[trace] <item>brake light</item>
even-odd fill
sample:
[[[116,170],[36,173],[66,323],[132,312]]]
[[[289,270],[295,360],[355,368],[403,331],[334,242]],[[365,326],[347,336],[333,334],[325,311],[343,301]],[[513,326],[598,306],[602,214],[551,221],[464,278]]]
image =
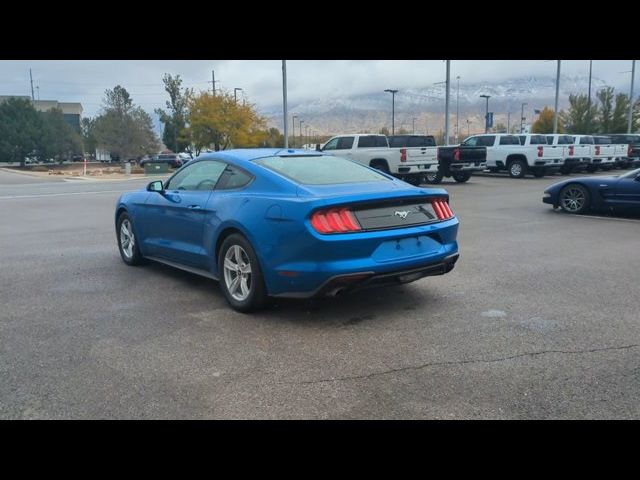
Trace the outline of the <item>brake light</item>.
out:
[[[453,157],[454,161],[460,161],[460,150],[459,148],[455,148],[453,153]]]
[[[407,149],[404,148],[400,149],[400,155],[401,153],[400,161],[402,162],[406,162],[407,160],[406,150]]]
[[[441,220],[451,219],[454,215],[448,204],[447,200],[443,198],[436,198],[431,201],[434,210],[438,219]]]
[[[596,155],[600,155],[600,147],[601,146],[597,145],[595,147],[595,153]]]
[[[537,149],[538,153],[538,157],[542,157],[543,155],[543,148],[542,146],[538,146]]]
[[[326,210],[319,210],[312,215],[310,220],[313,227],[317,232],[322,234],[335,233],[342,233],[362,230],[355,216],[347,207],[344,208],[334,208]]]
[[[570,146],[569,147],[569,155],[572,156],[574,155],[574,146],[572,145]]]

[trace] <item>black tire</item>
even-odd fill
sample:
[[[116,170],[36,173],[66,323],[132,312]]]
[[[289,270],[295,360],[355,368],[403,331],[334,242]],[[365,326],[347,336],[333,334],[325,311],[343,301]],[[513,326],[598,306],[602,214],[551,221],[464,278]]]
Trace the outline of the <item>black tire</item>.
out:
[[[581,214],[587,211],[590,207],[590,196],[588,190],[583,186],[579,184],[568,184],[560,191],[559,198],[559,204],[561,209],[567,213],[576,214]]]
[[[116,229],[117,242],[121,257],[125,264],[132,266],[136,266],[142,264],[144,259],[140,252],[134,230],[133,221],[127,212],[123,212],[118,218]],[[123,233],[123,225],[124,224],[125,230]]]
[[[232,234],[226,238],[221,246],[218,256],[218,272],[220,287],[223,294],[232,308],[245,313],[257,310],[264,306],[267,298],[264,279],[256,253],[249,241],[243,236],[239,234]],[[225,270],[225,259],[228,253],[237,260],[236,252],[240,254],[239,269],[248,266],[249,273],[238,270],[235,274],[231,269],[227,277]],[[233,293],[229,290],[237,278],[239,278]],[[249,290],[247,294],[243,291],[242,285]],[[236,246],[240,247],[240,251],[234,250]],[[248,274],[248,277],[241,277]]]
[[[471,174],[468,172],[457,172],[452,175],[453,179],[457,182],[460,183],[464,183],[468,181],[471,177]]]
[[[376,169],[384,173],[389,174],[390,174],[390,171],[387,164],[384,160],[374,160],[370,165],[371,167]]]
[[[424,177],[425,183],[430,184],[439,184],[442,182],[443,178],[443,174],[439,170],[435,172],[430,172],[426,173]]]
[[[522,178],[525,176],[527,169],[526,163],[522,160],[514,160],[509,164],[508,169],[510,177],[515,178]]]

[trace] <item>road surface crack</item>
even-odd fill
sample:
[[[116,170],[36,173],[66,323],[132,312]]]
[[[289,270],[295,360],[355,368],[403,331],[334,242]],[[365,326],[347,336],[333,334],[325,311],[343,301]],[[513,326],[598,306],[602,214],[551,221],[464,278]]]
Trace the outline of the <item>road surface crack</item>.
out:
[[[594,353],[599,352],[625,350],[640,347],[640,343],[616,347],[608,347],[580,350],[546,350],[534,352],[528,352],[509,356],[490,359],[476,359],[452,361],[432,362],[414,366],[403,367],[365,374],[330,378],[297,382],[287,382],[301,385],[365,379],[412,370],[419,370],[430,367],[488,363],[497,363],[524,357],[535,357],[548,354],[565,354],[565,355]]]

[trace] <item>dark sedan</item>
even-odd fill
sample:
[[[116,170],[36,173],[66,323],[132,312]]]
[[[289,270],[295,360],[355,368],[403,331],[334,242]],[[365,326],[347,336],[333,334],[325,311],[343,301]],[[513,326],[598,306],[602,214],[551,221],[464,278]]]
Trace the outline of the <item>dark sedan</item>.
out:
[[[544,190],[543,202],[551,205],[555,208],[559,207],[565,212],[577,214],[585,213],[592,209],[601,210],[613,210],[623,212],[640,212],[640,168],[618,176],[595,176],[580,178],[574,178],[557,183]]]
[[[184,161],[180,158],[178,154],[160,154],[148,159],[144,159],[140,161],[140,166],[143,167],[147,163],[167,163],[173,168],[178,168],[182,166]]]

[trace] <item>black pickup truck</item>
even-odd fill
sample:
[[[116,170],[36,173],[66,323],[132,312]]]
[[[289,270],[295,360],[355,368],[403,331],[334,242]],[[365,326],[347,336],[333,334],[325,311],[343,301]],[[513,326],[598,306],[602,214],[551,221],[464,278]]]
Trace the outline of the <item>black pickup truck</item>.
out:
[[[640,167],[640,135],[630,134],[611,134],[607,136],[611,138],[612,144],[628,144],[628,148],[627,155],[619,160],[618,164],[621,168]]]
[[[434,173],[430,173],[426,175],[426,179],[427,183],[436,184],[440,183],[444,177],[453,177],[454,181],[462,183],[468,181],[473,172],[483,171],[486,167],[487,153],[486,147],[482,146],[467,146],[462,144],[455,146],[442,146],[438,147],[438,171]]]

